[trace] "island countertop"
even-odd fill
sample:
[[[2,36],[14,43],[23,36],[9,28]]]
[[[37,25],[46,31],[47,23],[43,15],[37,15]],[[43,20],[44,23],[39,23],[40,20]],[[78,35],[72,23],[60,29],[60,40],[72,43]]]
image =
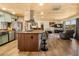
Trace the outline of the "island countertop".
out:
[[[45,31],[41,30],[33,30],[31,31],[20,31],[16,33],[43,33]]]

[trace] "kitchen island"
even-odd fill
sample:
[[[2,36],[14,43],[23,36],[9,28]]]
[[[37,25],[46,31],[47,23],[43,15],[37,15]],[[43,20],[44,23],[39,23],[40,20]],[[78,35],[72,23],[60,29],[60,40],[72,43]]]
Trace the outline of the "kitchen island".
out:
[[[19,51],[39,51],[40,49],[41,36],[43,36],[41,34],[45,32],[42,30],[34,30],[32,31],[24,31],[18,32],[16,33],[16,37],[18,40],[18,47]]]

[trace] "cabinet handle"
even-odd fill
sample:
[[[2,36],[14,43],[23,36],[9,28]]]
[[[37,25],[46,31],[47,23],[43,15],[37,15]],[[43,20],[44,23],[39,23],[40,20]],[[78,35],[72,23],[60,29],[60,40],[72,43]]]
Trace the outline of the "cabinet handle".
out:
[[[31,36],[31,39],[33,39],[33,36]]]

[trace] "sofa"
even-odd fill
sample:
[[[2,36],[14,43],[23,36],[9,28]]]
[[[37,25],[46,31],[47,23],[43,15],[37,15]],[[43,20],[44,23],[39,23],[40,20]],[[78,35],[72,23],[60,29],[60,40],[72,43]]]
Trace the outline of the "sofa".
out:
[[[63,39],[68,39],[73,38],[74,30],[66,30],[66,32],[61,32],[60,34],[60,38]]]

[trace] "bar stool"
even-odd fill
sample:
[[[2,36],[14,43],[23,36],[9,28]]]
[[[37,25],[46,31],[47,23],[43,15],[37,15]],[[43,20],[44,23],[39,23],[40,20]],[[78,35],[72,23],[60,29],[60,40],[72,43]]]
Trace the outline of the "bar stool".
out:
[[[41,50],[43,51],[47,51],[49,49],[45,46],[47,45],[46,40],[47,39],[45,33],[42,33],[41,38]]]

